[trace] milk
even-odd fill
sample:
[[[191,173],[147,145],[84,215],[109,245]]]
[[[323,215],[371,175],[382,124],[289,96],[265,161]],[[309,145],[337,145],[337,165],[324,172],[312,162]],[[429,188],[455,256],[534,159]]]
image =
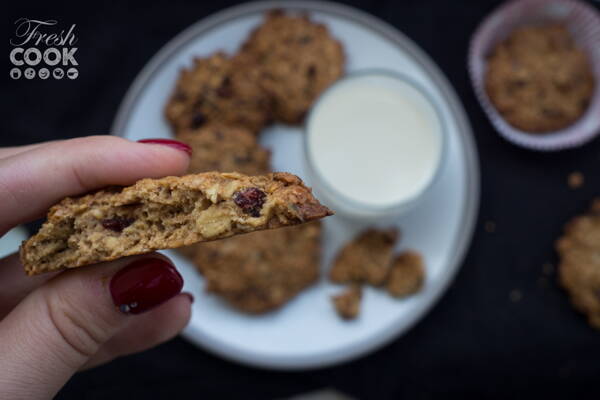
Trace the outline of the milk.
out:
[[[441,122],[436,110],[427,97],[413,85],[393,75],[381,74],[360,74],[343,79],[327,91],[315,105],[307,121],[307,155],[314,174],[321,181],[320,192],[325,192],[333,207],[354,208],[356,212],[406,208],[409,203],[413,203],[428,187],[436,174],[441,160],[443,140]]]

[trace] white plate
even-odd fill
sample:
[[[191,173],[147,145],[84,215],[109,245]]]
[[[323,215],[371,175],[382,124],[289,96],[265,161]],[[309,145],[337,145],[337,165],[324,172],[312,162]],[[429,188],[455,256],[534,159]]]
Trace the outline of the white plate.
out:
[[[114,133],[133,140],[149,137],[170,137],[169,129],[163,118],[163,109],[181,67],[190,65],[193,56],[206,55],[220,49],[233,53],[252,28],[258,24],[266,10],[285,4],[285,9],[309,11],[314,19],[326,23],[335,37],[343,41],[348,58],[347,69],[353,71],[369,68],[386,68],[404,73],[421,83],[439,103],[446,124],[449,148],[441,176],[425,199],[407,215],[392,223],[399,225],[403,233],[399,248],[414,248],[426,255],[427,277],[424,289],[417,295],[405,300],[394,300],[382,291],[369,288],[365,292],[361,317],[352,322],[343,322],[334,313],[329,297],[342,289],[324,280],[304,292],[280,310],[263,316],[247,316],[229,308],[216,297],[203,292],[204,282],[188,261],[172,251],[165,251],[176,262],[186,281],[185,290],[192,292],[196,298],[190,323],[183,333],[184,337],[209,351],[245,364],[278,369],[299,369],[321,367],[355,358],[382,346],[403,333],[424,316],[448,286],[458,269],[471,238],[478,206],[479,176],[476,152],[471,136],[470,126],[458,98],[440,71],[418,47],[394,28],[375,18],[352,8],[332,3],[298,1],[294,2],[263,2],[244,4],[215,14],[191,26],[166,45],[145,67],[134,82],[121,106],[113,127]],[[273,126],[261,134],[261,142],[273,150],[273,165],[275,170],[286,170],[306,178],[301,129],[284,126]],[[325,220],[323,270],[325,271],[339,246],[365,226],[335,215]]]
[[[18,226],[7,232],[7,233],[0,237],[0,258],[1,258],[18,251],[22,241],[26,240],[29,236],[27,230],[22,226]]]

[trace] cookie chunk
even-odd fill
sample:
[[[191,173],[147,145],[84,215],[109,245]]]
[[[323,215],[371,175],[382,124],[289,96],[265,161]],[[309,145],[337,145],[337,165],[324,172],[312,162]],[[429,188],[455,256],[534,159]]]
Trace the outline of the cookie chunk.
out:
[[[395,229],[381,230],[369,229],[344,246],[337,256],[330,272],[330,280],[336,283],[367,283],[376,286],[383,284],[387,276],[389,268],[393,255],[393,249],[399,233]]]
[[[333,303],[337,313],[342,318],[348,320],[354,319],[360,314],[360,304],[362,297],[362,288],[357,285],[353,285],[339,294],[331,297]]]
[[[583,51],[577,47],[565,26],[557,24],[526,27],[515,30],[507,39],[497,45],[489,57],[485,81],[485,88],[493,104],[508,123],[521,130],[533,133],[555,131],[567,127],[579,119],[587,108],[593,93],[595,84],[588,59]]]
[[[179,247],[200,241],[207,241],[259,230],[294,225],[332,215],[331,211],[319,203],[298,177],[287,173],[277,173],[251,177],[236,173],[221,173],[211,172],[180,177],[170,177],[159,179],[144,179],[129,187],[107,189],[77,198],[67,198],[51,208],[47,220],[36,235],[23,243],[20,250],[21,260],[28,275],[81,266],[131,255],[147,253],[154,250]]]
[[[260,85],[272,98],[275,119],[292,124],[300,123],[309,108],[320,93],[343,74],[345,59],[341,43],[333,38],[325,25],[311,21],[307,15],[287,15],[281,11],[276,10],[267,14],[264,22],[253,31],[241,49],[241,54],[250,57],[258,67]]]
[[[197,129],[209,122],[216,122],[233,126],[239,126],[256,133],[271,119],[270,99],[258,84],[258,75],[254,66],[244,61],[244,57],[231,58],[220,52],[206,58],[195,58],[191,68],[182,70],[173,93],[165,108],[165,115],[177,135],[180,130]]]
[[[234,237],[227,240],[194,244],[195,251],[194,262],[206,281],[206,290],[220,296],[233,307],[243,312],[256,314],[271,311],[283,305],[317,280],[319,275],[320,249],[320,222],[312,222],[300,226],[253,233]]]
[[[564,234],[557,242],[556,247],[560,257],[560,263],[558,271],[559,281],[564,288],[569,292],[573,306],[587,315],[590,324],[600,330],[600,199],[596,199],[588,213],[574,218],[566,225]]]
[[[177,139],[191,146],[193,151],[188,170],[189,173],[197,173],[210,171],[229,172],[237,172],[249,175],[257,175],[269,173],[270,152],[259,145],[254,134],[247,129],[211,123],[195,130],[187,129],[180,132]]]
[[[394,297],[406,297],[419,291],[423,285],[425,274],[425,270],[422,256],[417,252],[408,250],[398,255],[392,263],[386,283],[386,288],[389,294]]]

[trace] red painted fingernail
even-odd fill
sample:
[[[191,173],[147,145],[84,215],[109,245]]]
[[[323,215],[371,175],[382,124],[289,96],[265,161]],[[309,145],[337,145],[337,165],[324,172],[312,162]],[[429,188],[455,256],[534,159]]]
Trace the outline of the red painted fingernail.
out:
[[[184,152],[191,156],[192,154],[192,148],[188,145],[182,142],[170,139],[143,139],[138,141],[139,143],[152,144],[156,144],[168,146]]]
[[[178,294],[183,286],[183,279],[174,266],[162,259],[151,258],[138,260],[130,264],[115,274],[110,283],[110,290],[114,303],[122,313],[138,314],[144,312],[161,304]]]
[[[195,299],[193,295],[192,294],[188,292],[181,293],[184,295],[190,300],[190,303],[194,303]]]

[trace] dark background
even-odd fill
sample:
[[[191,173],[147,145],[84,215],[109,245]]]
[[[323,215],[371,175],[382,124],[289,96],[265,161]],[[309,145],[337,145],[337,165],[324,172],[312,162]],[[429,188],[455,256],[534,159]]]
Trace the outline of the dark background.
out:
[[[350,1],[348,3],[389,22],[418,43],[443,70],[459,94],[470,118],[479,152],[482,175],[482,193],[480,213],[473,243],[456,281],[432,312],[408,333],[375,353],[341,366],[306,372],[286,373],[254,369],[223,361],[178,338],[157,348],[75,376],[59,395],[58,399],[209,398],[257,399],[278,398],[324,387],[334,387],[355,397],[369,399],[405,398],[414,399],[459,397],[464,398],[600,398],[600,333],[590,328],[583,317],[570,307],[566,294],[556,284],[554,269],[543,264],[557,265],[553,244],[568,218],[585,210],[592,198],[598,194],[600,138],[579,149],[552,154],[539,154],[517,148],[501,139],[491,126],[474,97],[465,67],[468,43],[479,21],[497,6],[498,1]],[[168,41],[191,24],[236,2],[169,1],[158,3],[102,3],[12,2],[7,13],[5,44],[14,34],[14,21],[20,17],[57,19],[63,25],[77,24],[79,75],[78,80],[11,80],[8,75],[11,65],[5,52],[5,88],[2,92],[3,126],[0,145],[14,145],[107,132],[125,92],[145,63]],[[574,170],[585,174],[585,185],[576,191],[567,187],[567,175]],[[483,229],[488,220],[496,224],[493,234]]]

